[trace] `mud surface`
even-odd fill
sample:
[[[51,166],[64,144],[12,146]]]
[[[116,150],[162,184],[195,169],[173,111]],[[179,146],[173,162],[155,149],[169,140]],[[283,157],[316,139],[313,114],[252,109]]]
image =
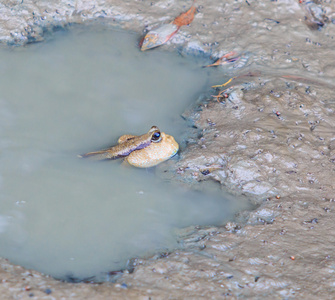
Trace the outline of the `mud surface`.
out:
[[[26,298],[104,299],[111,297],[154,299],[235,298],[331,299],[335,285],[335,262],[333,252],[334,238],[334,175],[335,147],[333,135],[335,102],[333,81],[334,73],[334,3],[327,1],[288,1],[210,1],[196,1],[198,12],[192,24],[184,28],[164,47],[169,50],[177,49],[183,53],[213,55],[213,60],[230,51],[235,51],[244,57],[235,63],[218,67],[218,74],[222,73],[221,85],[231,77],[238,77],[225,87],[221,97],[203,97],[191,111],[185,112],[184,117],[191,120],[198,129],[198,138],[189,139],[189,144],[183,151],[177,164],[168,163],[157,170],[172,170],[181,181],[195,183],[201,180],[216,180],[236,194],[247,194],[262,203],[258,210],[242,216],[248,219],[247,223],[229,223],[224,227],[188,228],[181,231],[181,240],[185,246],[184,250],[155,256],[149,259],[135,259],[127,270],[115,277],[117,283],[89,284],[63,283],[35,272],[1,261],[1,294],[9,299]],[[192,5],[191,1],[161,1],[157,2],[127,1],[43,1],[39,2],[14,0],[1,3],[0,35],[4,45],[23,44],[43,40],[49,31],[65,27],[70,23],[84,23],[102,17],[107,26],[115,24],[137,31],[169,21]],[[212,89],[211,94],[216,95],[220,92]]]

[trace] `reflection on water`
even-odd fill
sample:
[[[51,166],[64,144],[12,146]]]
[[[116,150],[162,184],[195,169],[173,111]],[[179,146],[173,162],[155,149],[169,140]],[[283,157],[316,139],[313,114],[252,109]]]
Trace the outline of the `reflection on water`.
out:
[[[190,192],[157,178],[153,170],[137,169],[122,165],[120,161],[96,162],[77,158],[77,154],[101,148],[113,144],[120,134],[144,134],[153,124],[178,138],[184,125],[179,115],[206,84],[207,73],[195,63],[172,54],[157,51],[142,53],[136,47],[136,36],[128,33],[102,30],[93,32],[78,30],[60,34],[51,41],[21,49],[3,51],[0,60],[0,137],[0,255],[29,268],[33,268],[60,278],[70,274],[76,277],[85,277],[108,271],[124,268],[127,260],[135,256],[149,254],[160,249],[172,248],[178,246],[172,229],[193,224],[218,224],[231,217],[242,206],[218,194]]]

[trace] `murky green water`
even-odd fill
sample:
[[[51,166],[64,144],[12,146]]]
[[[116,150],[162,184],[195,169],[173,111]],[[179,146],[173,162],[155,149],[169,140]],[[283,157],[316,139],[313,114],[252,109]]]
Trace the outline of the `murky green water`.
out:
[[[120,134],[143,134],[153,125],[174,136],[178,142],[182,142],[179,138],[186,125],[180,116],[183,111],[208,84],[208,70],[201,69],[197,63],[174,54],[157,51],[142,53],[137,48],[137,36],[128,33],[105,30],[91,32],[86,29],[57,34],[51,41],[22,48],[2,51],[0,59],[0,199],[1,203],[0,220],[0,255],[26,267],[36,269],[59,278],[64,278],[69,275],[82,278],[124,268],[128,259],[140,255],[147,255],[161,249],[178,247],[173,228],[197,224],[219,224],[232,217],[237,210],[247,207],[247,203],[237,202],[218,193],[198,193],[185,190],[156,176],[154,170],[139,169],[123,166],[118,161],[104,162],[94,162],[77,158],[77,154],[101,148],[115,143]]]

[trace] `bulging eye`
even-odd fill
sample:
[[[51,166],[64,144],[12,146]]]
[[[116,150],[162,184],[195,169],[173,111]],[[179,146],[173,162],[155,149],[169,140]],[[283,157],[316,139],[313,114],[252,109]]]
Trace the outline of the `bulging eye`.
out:
[[[151,140],[154,142],[159,142],[161,139],[161,133],[159,132],[155,132],[152,136]]]

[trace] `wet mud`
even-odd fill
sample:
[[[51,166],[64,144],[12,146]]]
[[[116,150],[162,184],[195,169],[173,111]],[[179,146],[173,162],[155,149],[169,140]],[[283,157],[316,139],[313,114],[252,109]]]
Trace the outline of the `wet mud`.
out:
[[[244,57],[235,63],[217,67],[219,85],[234,77],[230,83],[218,89],[208,89],[208,93],[197,100],[192,108],[182,116],[194,124],[194,136],[188,140],[177,163],[172,161],[157,167],[158,174],[166,171],[185,183],[195,185],[200,181],[214,180],[233,193],[248,195],[260,204],[258,209],[250,213],[241,213],[236,222],[220,227],[192,227],[179,230],[180,240],[185,249],[144,259],[133,259],[128,269],[115,275],[114,281],[100,284],[80,283],[63,283],[34,271],[26,270],[1,259],[1,294],[9,299],[24,298],[31,299],[45,297],[81,299],[85,298],[104,299],[111,297],[144,299],[245,298],[266,299],[275,297],[281,299],[331,299],[334,292],[335,259],[333,254],[334,236],[334,165],[335,159],[334,128],[335,118],[334,71],[334,3],[327,1],[276,1],[262,2],[250,1],[196,1],[197,13],[191,25],[185,26],[163,47],[168,50],[207,56],[210,64],[229,51],[235,51]],[[73,2],[61,1],[36,3],[32,1],[4,1],[0,8],[2,15],[0,35],[4,45],[20,45],[43,40],[52,29],[65,27],[72,23],[85,23],[102,18],[107,26],[114,24],[137,31],[141,35],[158,24],[170,21],[192,5],[191,1],[161,1],[157,2],[127,1],[87,1]]]

